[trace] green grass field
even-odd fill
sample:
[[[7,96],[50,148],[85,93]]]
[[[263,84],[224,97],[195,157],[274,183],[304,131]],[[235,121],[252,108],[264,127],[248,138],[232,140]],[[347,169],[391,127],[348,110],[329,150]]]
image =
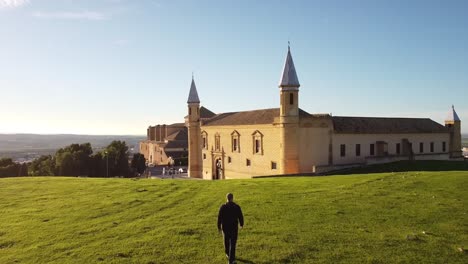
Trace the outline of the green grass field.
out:
[[[405,172],[344,176],[305,177],[218,181],[174,180],[91,179],[79,178],[14,178],[0,179],[0,263],[226,263],[222,247],[222,237],[217,233],[216,224],[217,211],[227,192],[234,192],[236,201],[243,207],[246,223],[238,242],[238,263],[468,263],[468,254],[461,252],[457,248],[468,248],[468,171],[451,171],[447,172]]]

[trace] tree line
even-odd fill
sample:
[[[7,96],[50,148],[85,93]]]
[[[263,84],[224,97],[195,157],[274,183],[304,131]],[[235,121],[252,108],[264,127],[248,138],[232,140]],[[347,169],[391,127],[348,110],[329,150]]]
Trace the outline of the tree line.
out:
[[[118,176],[125,177],[132,177],[145,171],[146,167],[146,161],[143,155],[138,153],[134,154],[130,164],[129,163],[129,154],[128,147],[124,141],[113,141],[103,150],[93,154],[91,143],[77,144],[72,144],[60,149],[53,155],[44,155],[27,164],[21,164],[15,163],[10,159],[0,159],[0,177],[28,176],[78,176],[101,177],[114,177]]]
[[[0,159],[0,177],[13,177],[28,176],[28,168],[27,164],[23,163],[23,164],[12,162],[14,161],[10,158],[4,158]]]

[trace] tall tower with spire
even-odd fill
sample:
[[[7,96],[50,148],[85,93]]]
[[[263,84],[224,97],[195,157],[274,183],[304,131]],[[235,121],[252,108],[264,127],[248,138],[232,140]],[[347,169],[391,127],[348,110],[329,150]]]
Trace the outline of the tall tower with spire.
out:
[[[279,118],[281,150],[280,155],[280,170],[282,174],[290,174],[299,173],[299,149],[298,145],[299,137],[299,99],[298,95],[300,86],[288,43],[288,50],[286,59],[279,85],[280,93],[280,120]]]
[[[449,151],[451,159],[452,158],[458,158],[462,157],[461,132],[461,121],[456,112],[453,105],[452,104],[452,108],[449,112],[445,121],[445,126],[449,129],[450,133]]]
[[[188,106],[188,123],[187,121],[188,131],[188,176],[192,178],[202,178],[202,158],[201,141],[200,118],[200,102],[197,91],[193,76],[192,74],[192,80],[189,94],[187,102]]]

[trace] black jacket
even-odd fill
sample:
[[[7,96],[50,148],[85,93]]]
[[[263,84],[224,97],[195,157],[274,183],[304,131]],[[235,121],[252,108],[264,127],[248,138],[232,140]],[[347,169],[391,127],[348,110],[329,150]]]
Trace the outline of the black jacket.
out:
[[[218,217],[217,225],[218,229],[222,229],[223,231],[228,232],[237,231],[238,229],[238,224],[240,224],[241,228],[244,224],[244,221],[242,211],[240,207],[240,206],[233,202],[227,202],[220,207]]]

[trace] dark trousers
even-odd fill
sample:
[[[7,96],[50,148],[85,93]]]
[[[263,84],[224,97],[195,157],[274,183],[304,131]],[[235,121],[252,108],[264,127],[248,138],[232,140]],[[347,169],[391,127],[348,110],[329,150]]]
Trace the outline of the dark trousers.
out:
[[[234,262],[235,259],[236,245],[238,233],[237,230],[233,231],[224,231],[223,229],[224,239],[225,252],[229,257],[229,261],[230,263]]]

